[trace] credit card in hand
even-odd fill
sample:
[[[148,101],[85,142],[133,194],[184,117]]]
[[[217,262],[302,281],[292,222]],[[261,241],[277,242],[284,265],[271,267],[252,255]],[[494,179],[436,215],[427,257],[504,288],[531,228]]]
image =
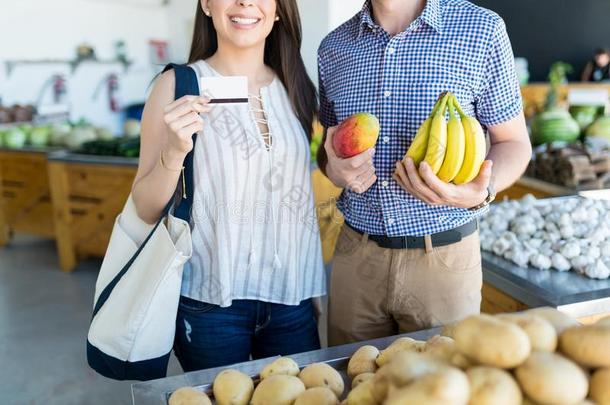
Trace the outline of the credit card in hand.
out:
[[[243,76],[225,76],[221,77],[202,77],[200,81],[201,85],[200,91],[201,95],[209,97],[211,99],[210,104],[233,104],[248,103],[248,84],[247,77]]]

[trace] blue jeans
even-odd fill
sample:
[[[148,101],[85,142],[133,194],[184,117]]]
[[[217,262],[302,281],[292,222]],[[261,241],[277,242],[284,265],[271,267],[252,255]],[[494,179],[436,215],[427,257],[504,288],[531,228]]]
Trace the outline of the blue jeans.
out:
[[[312,300],[308,299],[295,306],[282,305],[250,300],[234,300],[230,307],[223,308],[219,306],[181,297],[178,310],[174,351],[182,367],[185,372],[210,368],[279,355],[287,355],[319,349],[320,344]]]

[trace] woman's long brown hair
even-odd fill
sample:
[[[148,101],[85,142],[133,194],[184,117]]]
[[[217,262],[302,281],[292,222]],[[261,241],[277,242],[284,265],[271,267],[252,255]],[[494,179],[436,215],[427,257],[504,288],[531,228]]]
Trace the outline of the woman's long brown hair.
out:
[[[264,60],[265,64],[272,68],[286,88],[292,107],[304,130],[309,141],[311,137],[313,120],[318,108],[316,90],[306,71],[300,52],[302,41],[302,29],[296,0],[276,0],[277,6],[277,14],[281,19],[275,23],[270,35],[266,38]],[[217,34],[211,19],[204,14],[199,1],[197,1],[197,7],[194,32],[189,59],[189,63],[207,59],[215,53],[218,47]]]

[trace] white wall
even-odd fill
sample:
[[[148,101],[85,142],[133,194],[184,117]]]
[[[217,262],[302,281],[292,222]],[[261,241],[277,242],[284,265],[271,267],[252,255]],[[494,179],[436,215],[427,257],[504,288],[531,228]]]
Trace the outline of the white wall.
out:
[[[149,63],[148,40],[153,39],[168,40],[171,61],[182,62],[186,60],[190,46],[195,12],[198,0],[171,0],[167,6],[162,6],[162,0],[0,0],[0,95],[4,104],[23,103],[35,103],[43,83],[54,73],[63,73],[68,79],[69,100],[72,106],[72,118],[76,120],[83,117],[94,123],[108,126],[116,132],[120,131],[121,115],[109,111],[105,88],[96,100],[92,99],[94,89],[107,74],[113,72],[120,75],[120,98],[123,105],[144,101],[151,81],[160,68]],[[303,42],[302,53],[307,68],[313,80],[317,84],[317,69],[316,52],[320,42],[327,33],[354,15],[361,7],[364,0],[297,0],[300,9],[303,25]],[[114,42],[120,39],[125,41],[129,58],[135,62],[126,74],[120,65],[106,65],[84,64],[73,74],[67,65],[24,65],[16,67],[9,78],[5,69],[4,61],[18,59],[73,59],[78,43],[86,42],[93,46],[99,59],[112,59],[114,55]],[[49,90],[46,100],[51,96]]]
[[[74,57],[77,45],[84,41],[93,46],[99,59],[114,59],[114,41],[121,39],[125,41],[128,57],[135,62],[126,74],[120,65],[98,65],[90,63],[84,64],[73,75],[67,65],[58,64],[48,65],[20,65],[15,68],[9,78],[4,63],[0,63],[0,94],[4,104],[34,103],[45,80],[55,73],[64,73],[68,80],[69,101],[73,108],[72,119],[85,118],[97,124],[104,124],[115,131],[120,131],[120,115],[109,110],[105,88],[95,102],[92,98],[95,87],[110,72],[118,73],[120,78],[120,98],[123,105],[145,100],[148,86],[158,67],[150,65],[148,43],[150,39],[167,39],[169,30],[165,9],[158,0],[135,0],[123,1],[101,0],[0,0],[0,62],[18,59],[70,59]]]

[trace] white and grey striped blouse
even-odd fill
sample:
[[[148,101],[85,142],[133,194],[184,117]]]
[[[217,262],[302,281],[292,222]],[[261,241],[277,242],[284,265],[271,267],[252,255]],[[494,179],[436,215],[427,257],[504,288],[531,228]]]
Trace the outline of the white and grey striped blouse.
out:
[[[314,206],[310,172],[309,146],[304,132],[292,109],[287,93],[278,77],[270,85],[261,89],[261,100],[267,118],[271,141],[270,148],[265,142],[251,110],[247,105],[216,105],[212,111],[204,116],[204,128],[197,138],[194,159],[194,182],[195,186],[192,216],[193,257],[184,268],[182,295],[198,300],[223,306],[230,306],[233,299],[250,299],[295,306],[304,299],[325,295],[326,284],[318,225]],[[210,76],[220,76],[206,62],[200,61],[191,65],[202,80]]]

